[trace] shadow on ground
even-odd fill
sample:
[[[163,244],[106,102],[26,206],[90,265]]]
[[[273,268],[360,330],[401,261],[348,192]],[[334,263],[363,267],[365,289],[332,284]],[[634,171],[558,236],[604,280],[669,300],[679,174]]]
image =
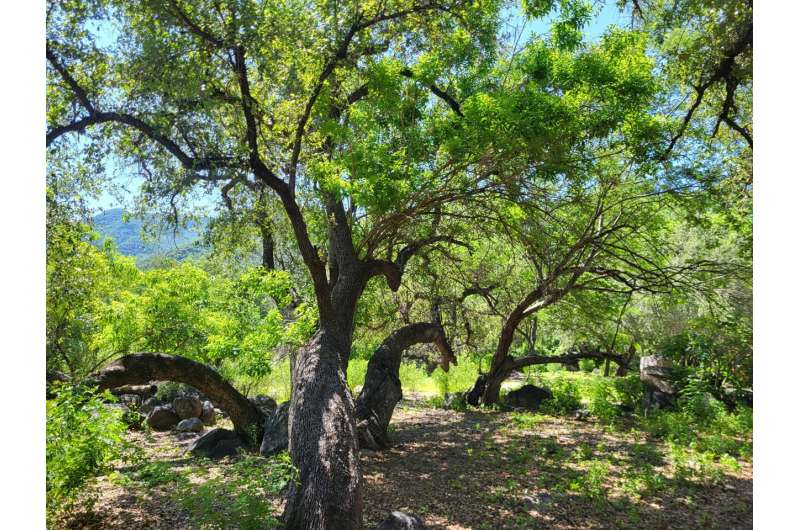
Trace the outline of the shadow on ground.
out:
[[[509,428],[513,423],[507,412],[454,412],[405,406],[396,414],[392,436],[395,446],[382,453],[364,452],[365,528],[373,528],[390,510],[399,509],[421,515],[431,529],[588,529],[645,528],[649,529],[700,528],[736,529],[752,527],[752,479],[745,473],[726,475],[716,484],[703,484],[674,478],[658,444],[627,434],[604,432],[597,424],[554,418],[530,429]],[[657,475],[657,484],[627,492],[624,485],[636,479],[642,482]],[[601,461],[609,462],[605,475],[592,467]]]

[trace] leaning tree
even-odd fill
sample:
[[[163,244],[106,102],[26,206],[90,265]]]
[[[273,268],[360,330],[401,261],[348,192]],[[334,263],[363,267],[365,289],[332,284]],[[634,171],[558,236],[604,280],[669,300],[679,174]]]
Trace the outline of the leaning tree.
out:
[[[576,188],[542,187],[535,202],[519,201],[497,205],[497,211],[516,212],[512,215],[498,215],[496,246],[515,250],[507,255],[501,264],[494,264],[495,272],[487,274],[485,261],[466,275],[471,285],[461,296],[479,296],[491,313],[501,321],[488,372],[480,375],[468,396],[472,405],[498,403],[502,383],[512,372],[534,364],[574,362],[582,358],[601,360],[613,359],[619,364],[624,364],[624,356],[607,351],[586,350],[562,356],[546,356],[536,351],[531,344],[523,354],[515,356],[511,351],[517,337],[526,335],[521,326],[542,311],[569,298],[588,304],[587,296],[602,294],[625,299],[638,292],[652,295],[697,292],[714,287],[709,278],[718,278],[731,271],[725,262],[700,256],[681,257],[670,210],[683,195],[698,192],[695,185],[689,184],[681,188],[668,187],[660,178],[642,174],[641,170],[607,160],[594,167],[593,176]]]

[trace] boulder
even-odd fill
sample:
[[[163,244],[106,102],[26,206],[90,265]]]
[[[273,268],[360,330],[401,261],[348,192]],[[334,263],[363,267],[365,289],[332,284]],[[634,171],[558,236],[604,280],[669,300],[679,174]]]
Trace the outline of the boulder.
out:
[[[197,418],[201,416],[203,409],[201,400],[194,396],[179,396],[174,399],[172,403],[173,409],[180,419]]]
[[[398,511],[393,511],[389,516],[380,523],[376,530],[421,530],[426,527],[419,517]]]
[[[506,403],[511,407],[534,411],[538,409],[542,402],[553,397],[552,393],[547,389],[528,384],[523,386],[518,389],[509,392],[506,397]]]
[[[176,426],[180,419],[173,409],[169,406],[157,406],[148,414],[146,420],[148,424],[153,430],[160,431],[167,431]]]
[[[236,433],[228,429],[216,428],[209,431],[204,435],[198,438],[189,448],[189,452],[194,455],[213,459],[217,459],[229,456],[237,456],[239,448],[244,444]]]
[[[262,456],[270,456],[288,448],[288,426],[289,402],[287,401],[278,406],[274,413],[267,415],[264,426],[264,433],[259,451]]]
[[[260,411],[266,415],[270,415],[276,410],[277,406],[277,402],[272,398],[268,396],[264,395],[258,395],[249,399]]]
[[[212,403],[209,401],[204,401],[202,405],[202,412],[200,418],[203,424],[210,426],[216,424],[216,413]]]
[[[643,405],[645,409],[654,409],[673,408],[676,402],[677,395],[670,381],[672,368],[672,364],[670,360],[659,356],[645,356],[640,359],[640,378],[644,384]]]
[[[140,412],[144,414],[148,414],[158,406],[162,403],[155,397],[150,397],[142,403],[140,408]]]
[[[188,418],[180,421],[177,425],[177,430],[184,432],[201,432],[204,428],[203,422],[198,418]]]

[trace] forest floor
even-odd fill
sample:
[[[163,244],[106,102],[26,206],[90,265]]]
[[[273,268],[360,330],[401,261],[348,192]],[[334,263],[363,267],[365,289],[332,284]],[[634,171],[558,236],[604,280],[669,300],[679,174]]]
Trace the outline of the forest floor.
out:
[[[365,530],[374,528],[392,509],[419,515],[430,529],[464,530],[505,529],[649,529],[696,528],[743,529],[752,527],[752,464],[746,461],[721,463],[697,461],[635,429],[607,428],[595,422],[524,413],[441,410],[414,399],[401,402],[392,420],[391,435],[395,446],[384,452],[362,451]],[[268,516],[280,514],[282,499],[274,496],[265,504],[262,488],[253,495],[241,479],[244,468],[231,461],[212,462],[195,459],[184,452],[192,440],[179,440],[175,433],[130,433],[131,442],[144,450],[140,463],[123,465],[93,483],[85,492],[85,499],[94,498],[94,507],[73,511],[54,526],[61,528],[128,529],[262,528]]]

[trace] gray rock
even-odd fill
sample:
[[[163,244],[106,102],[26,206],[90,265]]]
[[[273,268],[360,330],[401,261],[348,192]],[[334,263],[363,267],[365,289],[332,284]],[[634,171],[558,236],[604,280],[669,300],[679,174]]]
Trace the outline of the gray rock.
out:
[[[288,425],[289,403],[288,401],[278,406],[273,414],[267,415],[264,426],[264,433],[259,451],[262,456],[270,456],[288,448]]]
[[[272,398],[268,396],[264,395],[258,395],[254,397],[249,399],[261,412],[267,415],[271,414],[276,410],[277,406],[276,401]]]
[[[644,409],[661,409],[674,407],[677,399],[677,395],[670,381],[672,366],[671,360],[658,356],[645,356],[640,359],[640,378],[644,384],[643,405]]]
[[[180,419],[173,409],[169,406],[157,406],[148,414],[146,420],[148,424],[153,430],[160,431],[167,431],[175,427]]]
[[[237,456],[239,448],[243,445],[241,440],[237,434],[230,430],[220,428],[216,428],[209,431],[204,435],[198,438],[189,448],[189,452],[194,455],[213,459],[217,459],[229,456]]]
[[[129,409],[136,410],[140,408],[142,401],[140,396],[135,394],[124,394],[119,396],[119,402],[127,406]]]
[[[194,396],[179,396],[173,400],[172,405],[175,412],[181,419],[194,418],[198,418],[201,416],[203,408],[200,399]]]
[[[376,530],[423,530],[425,526],[421,519],[415,515],[411,515],[398,511],[393,511],[387,518],[380,523]]]
[[[188,418],[180,421],[177,425],[177,430],[184,432],[201,432],[204,428],[203,422],[198,418]]]
[[[506,398],[506,403],[511,407],[534,411],[538,409],[542,402],[553,397],[552,393],[547,389],[528,384],[523,386],[518,389],[509,392]]]
[[[162,403],[155,397],[150,397],[143,402],[140,408],[140,412],[144,414],[148,414],[158,406]]]
[[[216,413],[212,403],[209,401],[204,401],[202,404],[202,412],[200,418],[204,424],[210,426],[216,424]]]

